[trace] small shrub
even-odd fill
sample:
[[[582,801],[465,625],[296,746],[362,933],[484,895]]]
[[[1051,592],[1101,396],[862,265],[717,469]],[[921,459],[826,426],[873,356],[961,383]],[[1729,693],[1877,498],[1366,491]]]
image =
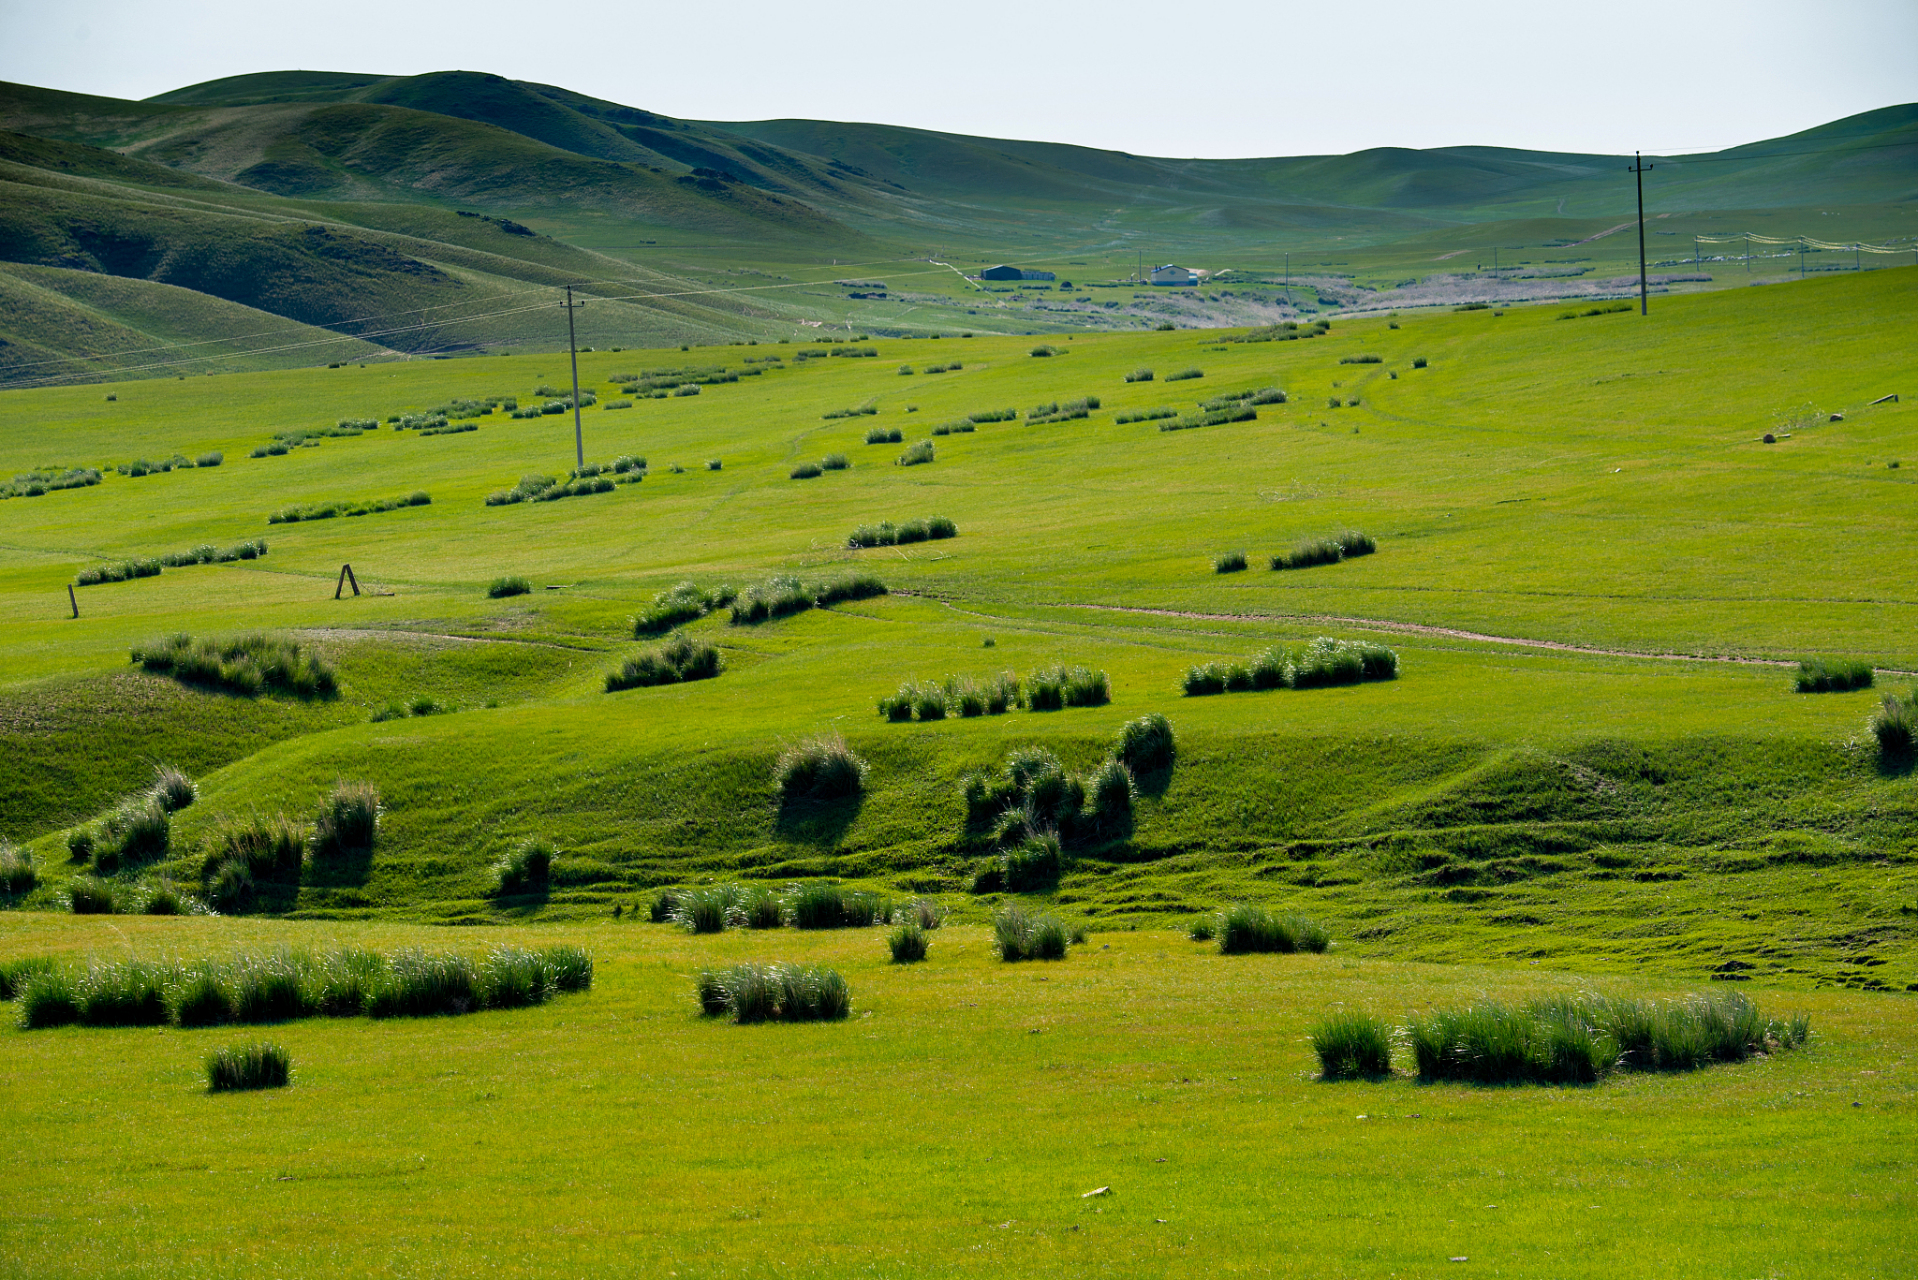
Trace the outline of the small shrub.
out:
[[[315,818],[311,843],[314,854],[322,857],[355,852],[370,852],[375,842],[380,816],[383,810],[378,789],[372,783],[340,781],[335,787]]]
[[[117,906],[111,885],[98,879],[89,877],[75,877],[70,883],[68,891],[69,905],[72,914],[115,914]]]
[[[495,893],[502,896],[543,892],[547,886],[554,852],[550,845],[541,840],[527,840],[513,849],[496,867]]]
[[[835,734],[806,741],[787,748],[777,760],[774,773],[782,804],[789,805],[829,802],[859,795],[863,790],[868,771],[868,765],[850,750],[842,738]]]
[[[197,785],[180,770],[168,765],[161,765],[156,768],[155,780],[150,792],[154,800],[169,814],[190,807],[198,797]]]
[[[1804,693],[1842,692],[1873,687],[1875,673],[1871,663],[1854,660],[1831,659],[1808,659],[1800,661],[1795,681],[1796,692]]]
[[[219,1049],[208,1056],[206,1066],[209,1092],[235,1091],[285,1087],[290,1083],[291,1056],[285,1048],[268,1042]]]
[[[1384,1021],[1366,1013],[1346,1010],[1328,1015],[1314,1023],[1309,1033],[1313,1049],[1320,1062],[1322,1078],[1331,1080],[1389,1075],[1392,1031]]]
[[[898,466],[910,466],[932,463],[935,459],[935,446],[929,438],[913,444],[895,461]]]
[[[1221,574],[1244,571],[1247,567],[1247,559],[1244,551],[1232,551],[1216,557],[1214,562],[1215,572]]]
[[[531,583],[525,577],[515,575],[496,578],[490,585],[487,592],[488,598],[497,599],[511,597],[530,593],[532,589]]]
[[[1029,960],[1060,960],[1066,957],[1069,941],[1068,929],[1056,918],[1047,914],[1030,915],[1017,904],[1008,904],[995,913],[993,920],[993,946],[1003,962],[1015,962]]]
[[[888,936],[888,945],[893,963],[911,963],[925,960],[928,949],[928,940],[926,931],[916,920],[910,920],[895,927]]]
[[[1114,753],[1114,758],[1127,767],[1134,776],[1156,773],[1171,768],[1176,751],[1173,731],[1166,717],[1157,712],[1127,723],[1122,729]]]

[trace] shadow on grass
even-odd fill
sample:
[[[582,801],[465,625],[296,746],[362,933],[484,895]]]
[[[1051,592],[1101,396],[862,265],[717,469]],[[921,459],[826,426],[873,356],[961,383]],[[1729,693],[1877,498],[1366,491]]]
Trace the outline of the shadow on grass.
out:
[[[1880,778],[1887,780],[1899,780],[1911,776],[1918,761],[1918,756],[1911,753],[1889,754],[1881,752],[1875,760],[1875,771]]]
[[[828,848],[837,846],[860,813],[864,798],[863,793],[838,799],[789,801],[781,804],[775,822],[775,831],[783,839]]]
[[[1161,797],[1169,787],[1173,775],[1174,765],[1169,765],[1165,767],[1133,775],[1135,789],[1139,795],[1155,798]]]
[[[324,855],[310,857],[303,870],[302,883],[315,888],[360,888],[370,879],[373,850],[369,848],[348,848]]]

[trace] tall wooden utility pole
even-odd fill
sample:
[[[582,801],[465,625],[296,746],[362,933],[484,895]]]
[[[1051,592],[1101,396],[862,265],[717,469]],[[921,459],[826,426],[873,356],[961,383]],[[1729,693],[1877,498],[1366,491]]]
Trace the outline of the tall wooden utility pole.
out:
[[[569,340],[572,374],[572,393],[576,433],[576,469],[583,470],[583,433],[581,414],[574,313],[579,308],[585,306],[583,302],[575,304],[572,295],[572,288],[569,284],[566,288],[566,301],[564,305],[568,312]]]
[[[1644,164],[1641,153],[1635,152],[1635,163],[1630,171],[1636,175],[1638,214],[1638,223],[1641,269],[1641,315],[1648,315],[1648,286],[1646,266],[1645,234],[1643,204],[1642,174],[1656,166]]]

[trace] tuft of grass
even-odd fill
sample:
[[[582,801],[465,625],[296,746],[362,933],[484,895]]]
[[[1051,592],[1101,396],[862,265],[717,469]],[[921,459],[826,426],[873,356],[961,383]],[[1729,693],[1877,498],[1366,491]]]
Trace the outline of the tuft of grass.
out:
[[[1169,382],[1199,379],[1204,377],[1203,371],[1196,368],[1188,368],[1166,375],[1164,382]]]
[[[166,990],[172,975],[170,966],[135,960],[124,960],[102,964],[90,964],[77,984],[80,1025],[96,1027],[157,1026],[168,1022]]]
[[[1187,937],[1191,940],[1203,942],[1212,941],[1216,937],[1217,919],[1214,915],[1199,915],[1189,921],[1186,930]]]
[[[18,987],[14,998],[17,1025],[24,1031],[70,1025],[80,1020],[81,998],[77,982],[71,973],[50,966],[26,974]]]
[[[803,586],[797,577],[777,575],[739,592],[730,609],[731,625],[754,625],[810,609],[815,605],[814,593]]]
[[[1157,773],[1171,768],[1177,752],[1173,730],[1165,716],[1155,712],[1127,723],[1121,730],[1113,757],[1126,766],[1134,776]]]
[[[870,927],[887,919],[891,913],[891,905],[873,893],[824,882],[810,882],[795,887],[787,896],[784,906],[786,920],[795,928],[805,930]]]
[[[865,434],[864,441],[867,445],[892,443],[897,444],[903,442],[903,434],[900,428],[873,426]]]
[[[112,886],[108,883],[95,877],[81,876],[73,878],[68,887],[68,900],[71,913],[76,915],[89,914],[101,914],[108,915],[117,913],[117,904]]]
[[[1124,763],[1114,757],[1101,764],[1090,776],[1087,786],[1089,802],[1088,816],[1094,830],[1102,835],[1121,832],[1132,817],[1135,789],[1132,773]]]
[[[812,590],[817,607],[828,608],[840,603],[868,599],[888,594],[888,589],[882,580],[871,572],[856,572],[816,584]]]
[[[141,914],[153,916],[174,916],[185,914],[190,902],[175,890],[169,881],[161,881],[149,890],[145,901],[141,908]]]
[[[122,803],[106,815],[90,833],[90,855],[93,870],[99,874],[112,874],[124,864],[164,857],[171,849],[171,816],[169,810],[154,791]]]
[[[1124,376],[1126,383],[1149,382],[1154,380],[1154,372],[1151,368],[1141,367]]]
[[[1026,702],[1029,709],[1036,711],[1060,710],[1066,707],[1088,707],[1105,705],[1110,699],[1110,681],[1106,672],[1081,666],[1056,665],[1034,671],[1025,682]]]
[[[227,818],[212,832],[210,853],[203,871],[210,878],[218,875],[220,868],[229,863],[237,863],[245,868],[251,879],[296,882],[300,876],[308,833],[301,825],[281,814],[265,815],[256,812],[241,818]]]
[[[315,856],[323,857],[354,853],[366,853],[372,850],[383,810],[379,791],[372,783],[339,781],[326,799],[314,821],[310,845]]]
[[[1398,673],[1398,657],[1393,650],[1373,643],[1322,637],[1297,648],[1275,647],[1255,655],[1249,663],[1210,662],[1190,667],[1182,678],[1182,689],[1186,697],[1283,688],[1302,689],[1395,679]]]
[[[1901,699],[1894,693],[1886,693],[1870,721],[1870,728],[1878,745],[1881,758],[1888,762],[1901,763],[1911,759],[1918,739],[1918,687],[1909,698]]]
[[[495,869],[495,894],[502,896],[543,892],[548,884],[554,852],[549,843],[534,839],[522,842],[503,858]]]
[[[775,764],[774,779],[782,804],[787,806],[822,803],[853,798],[863,791],[868,771],[867,764],[852,751],[837,733],[797,743],[783,751]]]
[[[1329,945],[1329,935],[1322,925],[1293,915],[1281,915],[1251,904],[1235,904],[1219,914],[1217,929],[1218,943],[1220,954],[1324,952]]]
[[[1376,540],[1369,535],[1355,530],[1341,533],[1300,543],[1289,552],[1277,554],[1271,558],[1270,567],[1274,570],[1298,569],[1338,563],[1343,560],[1371,554],[1376,551]]]
[[[251,1090],[286,1087],[290,1083],[291,1055],[283,1046],[263,1042],[219,1049],[208,1056],[206,1066],[209,1092]]]
[[[684,581],[656,595],[650,607],[632,619],[634,638],[638,639],[668,631],[733,603],[738,594],[729,586],[703,588],[693,581]]]
[[[488,587],[487,594],[490,599],[499,599],[531,593],[532,587],[528,579],[522,576],[513,575],[496,578]]]
[[[737,913],[740,895],[737,886],[720,886],[710,888],[682,891],[674,895],[670,918],[688,933],[699,934],[719,933],[736,924],[744,924],[743,919]]]
[[[172,766],[163,764],[156,767],[155,778],[149,794],[169,814],[191,806],[198,799],[198,790],[193,780],[180,770]]]
[[[0,893],[10,896],[21,896],[31,891],[38,884],[38,872],[33,859],[27,851],[0,837]],[[12,998],[0,993],[0,999]]]
[[[38,975],[55,972],[54,962],[49,957],[23,957],[7,961],[0,961],[0,1002],[9,1002],[17,997],[30,979]]]
[[[928,439],[914,443],[896,459],[896,466],[911,466],[932,463],[935,459],[935,447],[932,440]]]
[[[1392,1030],[1384,1020],[1362,1012],[1341,1009],[1320,1019],[1308,1030],[1312,1046],[1320,1062],[1322,1079],[1329,1080],[1384,1076],[1390,1073]]]
[[[817,464],[806,462],[794,466],[789,473],[789,479],[805,479],[816,478],[823,474],[822,468]]]
[[[1795,680],[1795,691],[1802,693],[1843,692],[1872,687],[1875,677],[1874,669],[1869,662],[1843,659],[1804,659],[1799,662]]]
[[[733,1022],[743,1024],[775,1020],[791,1022],[844,1020],[851,1011],[850,987],[836,971],[821,966],[782,964],[741,964],[724,970],[703,972],[695,979],[695,991],[703,1014],[710,1016],[730,1015]]]
[[[887,940],[892,962],[897,963],[910,963],[923,961],[927,955],[929,943],[926,929],[915,920],[909,920],[892,928]]]
[[[1070,935],[1065,925],[1050,914],[1030,914],[1017,903],[1004,906],[993,917],[993,947],[1003,962],[1013,962],[1029,960],[1061,960],[1066,958]]]
[[[662,644],[626,659],[619,668],[606,674],[603,687],[609,693],[635,688],[715,678],[724,667],[717,647],[708,641],[693,638],[676,631]]]
[[[1217,556],[1214,561],[1215,573],[1223,574],[1244,571],[1247,567],[1247,558],[1244,551],[1232,551]]]
[[[451,954],[434,954],[411,948],[394,954],[381,981],[368,992],[365,1013],[372,1018],[466,1014],[481,1006],[478,967],[469,957]]]
[[[249,697],[271,691],[301,698],[331,698],[337,691],[337,680],[332,667],[291,640],[255,634],[227,641],[197,640],[183,633],[131,649],[130,660],[152,674],[168,675],[184,684],[209,687]]]
[[[824,470],[833,471],[850,469],[851,463],[845,454],[833,453],[825,456],[818,465]]]

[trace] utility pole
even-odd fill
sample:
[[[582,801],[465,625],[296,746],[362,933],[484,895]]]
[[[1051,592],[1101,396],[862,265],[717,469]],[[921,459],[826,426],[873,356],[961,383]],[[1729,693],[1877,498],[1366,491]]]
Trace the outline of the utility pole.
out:
[[[1642,173],[1656,167],[1644,163],[1641,153],[1635,152],[1635,163],[1631,170],[1636,175],[1640,257],[1641,265],[1641,315],[1648,315],[1648,284],[1646,266],[1645,231],[1643,207]]]
[[[573,400],[576,434],[576,469],[583,469],[583,436],[577,363],[577,353],[574,312],[585,305],[583,302],[575,304],[572,295],[572,285],[567,285],[565,306],[568,312],[569,340],[569,350],[571,359]]]

